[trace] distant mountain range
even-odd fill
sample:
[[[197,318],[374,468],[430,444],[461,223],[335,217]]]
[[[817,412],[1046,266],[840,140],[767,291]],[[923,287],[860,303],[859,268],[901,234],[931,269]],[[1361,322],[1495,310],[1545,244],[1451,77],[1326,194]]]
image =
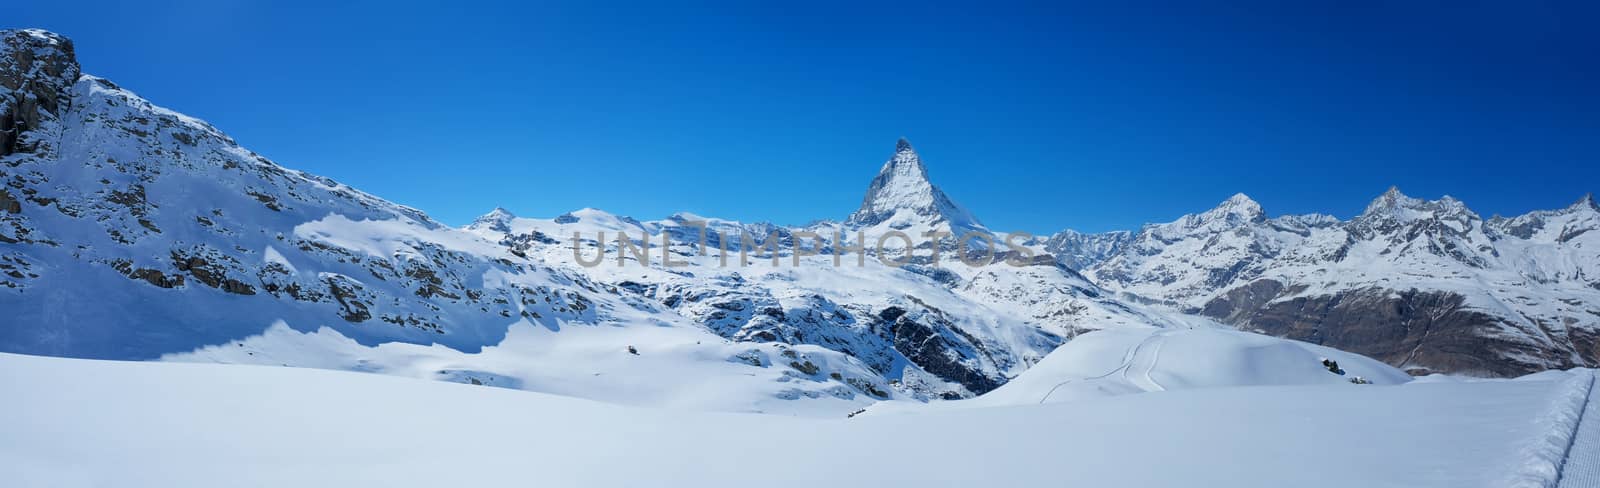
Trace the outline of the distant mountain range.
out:
[[[1245,195],[1236,195],[1216,208],[1169,223],[1148,225],[1136,233],[1089,235],[1063,233],[1048,242],[1063,261],[1124,298],[1214,318],[1242,328],[1323,344],[1372,356],[1414,373],[1447,372],[1506,377],[1544,369],[1595,365],[1600,353],[1600,219],[1600,209],[1589,195],[1564,209],[1484,219],[1450,196],[1431,202],[1409,197],[1392,188],[1372,202],[1361,215],[1345,222],[1325,215],[1269,216]]]
[[[623,345],[682,359],[682,367],[641,371],[639,378],[587,377],[621,398],[667,383],[681,391],[705,381],[744,381],[754,375],[771,396],[863,405],[882,398],[962,398],[996,389],[1081,332],[1106,328],[1228,325],[1369,355],[1415,374],[1445,372],[1499,377],[1600,362],[1600,209],[1587,197],[1566,209],[1484,219],[1453,198],[1423,202],[1390,190],[1349,222],[1322,215],[1268,217],[1258,204],[1241,194],[1211,210],[1131,232],[1085,234],[1068,231],[1023,242],[1026,252],[999,249],[1018,266],[929,259],[935,249],[967,251],[963,246],[918,246],[905,266],[886,265],[874,256],[835,267],[832,250],[860,243],[834,241],[834,232],[992,233],[931,181],[920,155],[903,139],[848,219],[792,227],[679,214],[647,222],[587,208],[549,219],[522,218],[498,208],[460,229],[326,178],[284,168],[244,148],[205,122],[158,107],[109,81],[80,73],[69,39],[41,30],[0,31],[0,310],[0,351],[96,358],[153,359],[195,354],[207,360],[302,365],[427,376],[456,381],[534,381],[497,373],[485,357],[510,350],[508,335],[540,333],[529,363],[576,369],[564,354],[620,354]],[[700,223],[724,237],[774,235],[784,243],[776,266],[764,251],[749,266],[724,266],[712,248],[738,248],[739,242],[699,242]],[[620,232],[654,255],[683,260],[680,268],[622,252],[613,238]],[[822,236],[806,245],[822,254],[794,257],[797,232]],[[396,354],[390,344],[446,346]],[[559,391],[571,379],[548,375],[544,388]],[[593,267],[577,261],[603,252],[606,260]]]

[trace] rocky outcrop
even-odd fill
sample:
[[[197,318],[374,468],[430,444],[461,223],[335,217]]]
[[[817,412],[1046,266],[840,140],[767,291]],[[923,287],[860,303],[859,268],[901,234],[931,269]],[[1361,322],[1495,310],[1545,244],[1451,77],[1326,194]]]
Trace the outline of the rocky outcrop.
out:
[[[1230,291],[1207,304],[1201,313],[1247,330],[1319,344],[1373,357],[1417,375],[1444,372],[1484,376],[1516,376],[1552,368],[1561,369],[1593,365],[1600,356],[1595,348],[1595,335],[1584,329],[1570,329],[1572,336],[1564,339],[1574,347],[1553,348],[1518,335],[1498,333],[1518,326],[1500,318],[1466,306],[1464,296],[1450,292],[1365,288],[1324,295],[1300,296],[1304,286],[1289,287],[1272,280],[1261,280]],[[1550,331],[1541,324],[1534,324],[1540,334],[1561,333],[1568,330]]]
[[[982,347],[975,339],[959,334],[959,329],[948,327],[934,328],[941,319],[935,314],[924,314],[916,319],[908,315],[905,309],[898,307],[890,307],[880,312],[876,318],[891,333],[894,348],[908,359],[930,373],[963,386],[972,394],[983,394],[1005,383],[1006,378],[993,378],[971,365],[980,360],[979,355],[983,354]],[[954,336],[941,333],[941,331],[957,332]],[[946,398],[960,398],[958,394],[951,394]]]
[[[0,158],[15,153],[31,153],[49,150],[50,139],[47,134],[34,132],[56,121],[63,105],[69,101],[69,89],[79,78],[79,69],[71,40],[52,33],[35,29],[0,31]]]

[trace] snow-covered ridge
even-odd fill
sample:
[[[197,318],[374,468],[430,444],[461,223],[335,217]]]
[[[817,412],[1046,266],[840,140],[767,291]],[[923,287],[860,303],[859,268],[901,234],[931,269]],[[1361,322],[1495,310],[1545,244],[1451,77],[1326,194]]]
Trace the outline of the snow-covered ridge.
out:
[[[1447,196],[1433,201],[1409,197],[1393,187],[1373,200],[1362,214],[1345,222],[1324,215],[1267,217],[1255,203],[1240,194],[1207,212],[1189,215],[1170,223],[1148,225],[1109,253],[1058,254],[1058,261],[1071,263],[1097,283],[1136,301],[1162,303],[1173,309],[1207,315],[1242,327],[1354,349],[1418,372],[1446,371],[1488,375],[1512,375],[1550,368],[1596,365],[1600,360],[1600,308],[1600,232],[1600,212],[1588,195],[1563,210],[1533,212],[1513,218],[1482,218],[1461,201]]]

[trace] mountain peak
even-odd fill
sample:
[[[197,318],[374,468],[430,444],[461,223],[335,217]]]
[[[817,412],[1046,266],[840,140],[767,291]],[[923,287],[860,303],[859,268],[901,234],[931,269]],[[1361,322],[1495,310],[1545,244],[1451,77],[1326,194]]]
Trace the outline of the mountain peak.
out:
[[[1237,193],[1224,201],[1214,208],[1200,215],[1202,222],[1209,222],[1222,220],[1236,222],[1259,221],[1265,219],[1265,213],[1260,205],[1244,193]]]
[[[966,210],[954,202],[928,179],[926,168],[909,142],[902,138],[897,141],[895,153],[882,167],[870,185],[860,208],[847,219],[847,224],[855,226],[873,226],[888,222],[895,228],[904,228],[919,224],[929,225],[948,224],[953,232],[983,228],[982,224]]]
[[[1248,213],[1262,213],[1262,209],[1259,203],[1254,200],[1244,193],[1236,193],[1221,204],[1218,208],[1227,208]]]
[[[1362,215],[1371,215],[1397,209],[1416,208],[1421,206],[1426,202],[1420,199],[1410,197],[1402,193],[1397,186],[1391,186],[1388,190],[1373,200],[1367,207]]]
[[[497,206],[491,211],[479,217],[469,224],[468,228],[485,228],[501,232],[509,232],[509,223],[517,217],[508,210],[502,207]]]
[[[73,57],[73,42],[68,38],[56,33],[41,29],[32,28],[0,30],[0,43],[10,47],[27,47],[35,49],[46,49],[59,51],[68,56]],[[75,57],[71,60],[75,62]]]
[[[1588,209],[1600,211],[1600,204],[1597,204],[1592,193],[1587,193],[1581,198],[1568,207],[1570,210],[1579,210]]]

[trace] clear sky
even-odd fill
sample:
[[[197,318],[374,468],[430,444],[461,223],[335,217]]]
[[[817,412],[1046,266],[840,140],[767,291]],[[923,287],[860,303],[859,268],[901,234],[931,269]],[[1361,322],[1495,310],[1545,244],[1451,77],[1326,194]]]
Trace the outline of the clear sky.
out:
[[[1046,233],[1068,227],[1088,231],[1125,229],[1206,209],[1239,191],[1252,195],[1272,214],[1322,212],[1350,218],[1391,184],[1419,198],[1454,195],[1485,216],[1565,206],[1600,183],[1600,1],[1271,2],[1229,7],[1128,2],[859,5],[855,2],[751,2],[707,3],[548,2],[460,5],[467,2],[60,2],[10,2],[0,26],[48,28],[74,38],[85,72],[109,78],[157,103],[208,120],[252,149],[288,167],[325,175],[460,225],[498,205],[524,216],[550,217],[586,205],[650,220],[681,210],[717,217],[795,224],[848,215],[901,135],[915,143],[935,182],[992,228]]]

